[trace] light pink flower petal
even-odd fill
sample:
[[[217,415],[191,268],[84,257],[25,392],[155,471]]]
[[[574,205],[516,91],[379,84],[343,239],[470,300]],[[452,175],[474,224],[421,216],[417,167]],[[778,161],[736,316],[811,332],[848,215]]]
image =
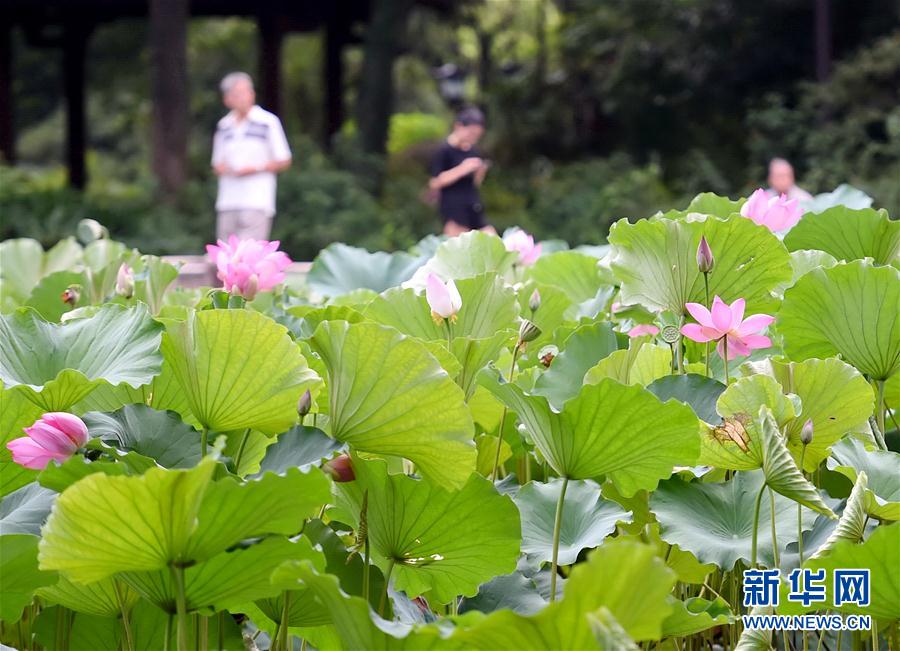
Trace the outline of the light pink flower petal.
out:
[[[685,324],[681,329],[682,334],[692,340],[700,343],[704,343],[715,339],[707,335],[706,331],[707,329],[697,324]]]
[[[701,304],[697,303],[686,303],[685,306],[690,315],[701,325],[708,327],[714,327],[711,314],[707,308]]]
[[[50,424],[39,419],[34,425],[23,429],[29,438],[46,451],[53,454],[69,455],[75,452],[78,446],[64,433]]]
[[[646,335],[656,336],[659,332],[659,328],[651,324],[639,324],[630,329],[627,333],[629,337],[636,337]]]
[[[462,304],[462,300],[454,280],[450,279],[447,284],[447,289],[453,314],[456,314],[461,308]]]
[[[426,280],[426,299],[433,312],[444,318],[448,318],[454,314],[449,291],[447,287],[436,274],[430,273]]]
[[[729,361],[740,355],[744,356],[748,355],[750,351],[744,344],[737,340],[728,337],[727,340],[728,354],[727,358]],[[716,350],[720,357],[724,357],[725,337],[717,343]]]
[[[732,312],[729,306],[717,295],[713,301],[711,312],[712,321],[712,325],[722,333],[730,331],[732,320]]]
[[[764,314],[757,314],[750,316],[741,323],[737,329],[737,334],[742,337],[760,332],[775,321],[775,317]]]
[[[769,337],[762,335],[748,335],[740,337],[740,340],[751,350],[768,348],[772,345]]]
[[[43,448],[30,438],[26,437],[21,437],[8,442],[6,447],[11,451],[14,462],[26,468],[36,470],[41,470],[45,468],[51,460],[64,461],[69,455],[52,453]]]
[[[745,299],[739,298],[731,304],[732,321],[729,330],[734,331],[740,326],[745,312]]]
[[[42,415],[40,420],[51,425],[64,433],[79,447],[83,446],[87,441],[89,437],[88,428],[82,419],[72,414],[65,412],[49,412]]]
[[[764,189],[760,188],[753,192],[741,209],[741,215],[749,218],[758,224],[762,224],[764,216],[768,210],[769,197]]]

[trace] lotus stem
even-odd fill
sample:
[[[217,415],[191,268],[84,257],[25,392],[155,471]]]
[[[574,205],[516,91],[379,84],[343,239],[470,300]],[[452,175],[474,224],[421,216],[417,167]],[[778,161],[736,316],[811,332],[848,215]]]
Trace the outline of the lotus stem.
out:
[[[705,373],[706,377],[710,377],[710,366],[711,342],[707,341],[705,345]],[[710,309],[709,287],[708,280],[708,272],[703,272],[705,291],[705,297],[706,299],[705,306]]]
[[[289,627],[290,591],[284,591],[282,615],[280,623],[279,634],[279,647],[283,650],[287,651],[290,647],[288,646],[290,637],[288,629]]]
[[[550,603],[554,602],[556,598],[556,587],[558,568],[558,552],[564,504],[568,481],[568,477],[564,475],[556,509],[553,537],[552,554],[550,594]]]
[[[206,426],[203,426],[201,432],[201,458],[207,456],[207,450],[208,430]]]
[[[885,381],[880,379],[877,383],[877,394],[876,417],[878,428],[882,438],[882,442],[884,441],[885,427]]]
[[[163,651],[169,651],[170,647],[172,630],[172,614],[168,613],[166,618],[166,622],[164,634],[164,642]]]
[[[235,459],[234,464],[234,468],[235,474],[240,474],[240,466],[243,455],[249,436],[251,429],[247,428],[244,433],[241,440]]]
[[[199,633],[197,646],[204,651],[208,651],[208,617],[204,616],[198,614],[198,623]]]
[[[798,503],[798,542],[799,562],[801,566],[804,560],[802,518],[802,504]],[[802,446],[801,450],[799,466],[801,473],[805,475],[803,470],[804,466],[804,461],[807,445],[805,442]],[[804,645],[806,642],[806,635],[804,631]]]
[[[171,568],[172,575],[176,590],[177,633],[178,645],[178,651],[188,651],[188,640],[186,603],[184,573],[184,566],[173,566]]]
[[[497,446],[494,463],[491,475],[491,481],[495,482],[497,478],[499,463],[503,440],[503,434],[508,408],[505,404],[500,419]],[[521,348],[518,341],[512,353],[512,359],[510,367],[508,382],[512,382],[514,373],[516,368],[516,362]]]
[[[762,498],[767,485],[764,481],[755,499],[751,551],[751,568],[758,569],[757,559],[758,541],[758,528],[761,505]]]
[[[394,565],[394,559],[389,559],[387,571],[384,576],[384,590],[380,600],[378,612],[379,616],[384,617],[384,611],[386,604],[390,579]]]
[[[218,615],[217,648],[218,651],[224,651],[224,639],[225,617],[225,611],[220,611]]]
[[[728,349],[727,335],[722,338],[723,346],[723,356],[725,379],[725,383],[727,387],[729,383]]]
[[[363,580],[363,597],[367,603],[369,599],[370,563],[370,545],[368,537],[366,535],[364,542],[364,557]]]
[[[776,533],[775,510],[775,502],[774,493],[771,488],[769,488],[770,506],[770,511],[771,531],[773,547],[773,555],[775,568],[778,568],[780,564]]]
[[[114,578],[113,585],[117,602],[121,613],[127,651],[134,651],[134,641],[131,629],[129,617],[124,598],[121,590],[122,586],[119,580]]]

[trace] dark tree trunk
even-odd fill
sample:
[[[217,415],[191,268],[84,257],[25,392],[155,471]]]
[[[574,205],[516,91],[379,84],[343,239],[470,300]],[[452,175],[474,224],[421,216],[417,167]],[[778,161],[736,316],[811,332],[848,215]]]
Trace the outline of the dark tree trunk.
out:
[[[187,55],[188,0],[150,0],[150,27],[152,98],[153,102],[152,127],[153,168],[165,201],[173,201],[185,181],[187,170],[188,98]]]
[[[492,56],[493,34],[489,32],[477,30],[477,36],[479,47],[478,81],[479,91],[479,95],[482,99],[486,97],[492,81],[493,73],[493,60]]]
[[[325,90],[325,97],[324,144],[327,149],[331,149],[333,136],[338,133],[344,121],[344,81],[342,56],[345,39],[345,33],[339,21],[331,18],[326,25],[324,40],[325,44],[324,70]]]
[[[815,36],[815,59],[816,79],[821,82],[826,80],[830,77],[832,58],[832,40],[830,6],[831,0],[815,0],[814,18]]]
[[[413,5],[413,0],[372,0],[370,21],[364,38],[364,56],[360,78],[356,116],[360,144],[365,152],[383,154],[386,150],[389,122],[393,106],[394,91],[393,82],[393,65],[400,48],[400,42],[404,35],[408,17]]]
[[[87,182],[87,175],[85,154],[86,146],[85,89],[85,62],[86,46],[90,27],[77,23],[66,24],[63,40],[63,50],[64,86],[66,101],[66,159],[69,185],[83,190]]]
[[[12,62],[11,25],[0,26],[0,158],[7,163],[13,163],[15,159],[15,142],[13,120],[12,77],[13,73]]]
[[[283,31],[276,16],[266,14],[259,17],[258,24],[260,58],[259,59],[261,105],[285,120],[282,115],[281,72],[281,66]]]

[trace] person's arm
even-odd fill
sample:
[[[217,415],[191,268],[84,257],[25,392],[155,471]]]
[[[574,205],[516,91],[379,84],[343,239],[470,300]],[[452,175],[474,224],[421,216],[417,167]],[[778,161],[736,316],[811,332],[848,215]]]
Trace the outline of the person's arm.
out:
[[[474,179],[475,185],[480,187],[483,182],[486,175],[490,166],[490,162],[486,160],[482,160],[482,163],[476,171],[475,170]]]
[[[444,171],[432,177],[429,183],[429,187],[434,190],[439,190],[455,183],[464,177],[477,171],[482,165],[482,159],[473,157],[464,159],[459,165]]]
[[[217,176],[222,176],[231,173],[230,167],[225,162],[223,148],[221,141],[220,131],[218,128],[215,134],[214,133],[212,152],[211,165],[214,172]]]
[[[270,128],[270,144],[272,159],[265,166],[264,171],[278,174],[286,170],[292,165],[292,155],[281,121],[274,117],[273,123]]]

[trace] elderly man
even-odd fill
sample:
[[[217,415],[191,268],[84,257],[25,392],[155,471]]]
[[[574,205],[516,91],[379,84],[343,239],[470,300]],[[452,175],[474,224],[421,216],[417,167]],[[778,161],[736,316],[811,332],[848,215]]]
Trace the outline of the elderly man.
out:
[[[769,162],[768,176],[769,194],[777,196],[784,194],[790,199],[796,199],[800,202],[810,201],[812,197],[808,192],[796,185],[795,180],[794,168],[786,159],[780,158],[774,158]]]
[[[275,211],[276,174],[287,169],[291,163],[291,153],[279,118],[256,104],[253,83],[250,76],[242,72],[235,72],[225,76],[220,85],[224,104],[231,111],[219,121],[213,142],[212,167],[219,179],[216,204],[217,218],[217,238],[226,239],[233,234],[242,239],[268,239]]]

